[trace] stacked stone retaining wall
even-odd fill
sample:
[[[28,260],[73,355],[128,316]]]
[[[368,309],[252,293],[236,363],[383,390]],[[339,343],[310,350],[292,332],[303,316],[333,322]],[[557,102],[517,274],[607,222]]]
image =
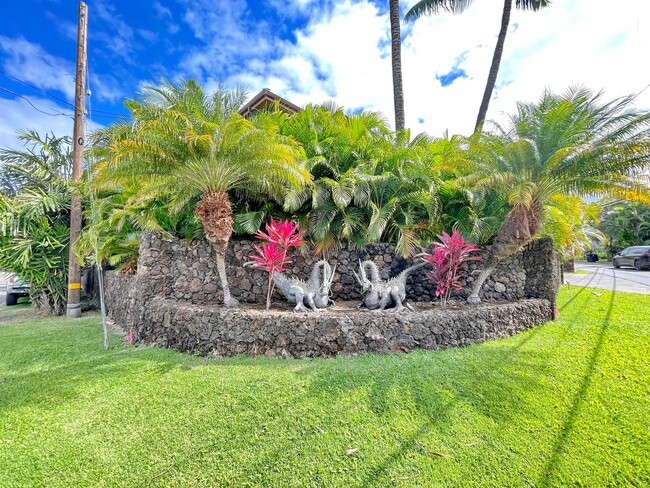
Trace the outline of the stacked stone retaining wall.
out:
[[[409,314],[379,313],[355,310],[361,296],[353,271],[357,270],[359,260],[372,259],[380,268],[383,278],[396,275],[413,262],[394,256],[394,245],[376,244],[363,251],[343,248],[328,260],[336,269],[332,297],[338,306],[318,314],[294,314],[287,303],[278,296],[271,312],[260,310],[265,300],[267,276],[264,271],[244,266],[252,252],[252,242],[248,240],[233,240],[226,257],[231,293],[243,303],[239,311],[220,307],[222,297],[212,247],[205,241],[189,243],[182,240],[167,240],[158,235],[145,233],[141,239],[137,275],[106,272],[106,302],[109,315],[125,329],[133,329],[138,340],[183,350],[224,355],[243,353],[289,356],[333,355],[337,353],[380,352],[418,348],[441,348],[469,344],[512,334],[551,319],[559,284],[559,263],[549,240],[538,240],[499,265],[485,284],[481,296],[485,303],[477,307],[451,308],[444,312],[427,305],[435,299],[434,289],[426,278],[426,267],[414,272],[408,281],[407,296],[410,302],[425,304],[424,310]],[[296,254],[286,273],[303,279],[308,276],[317,258]],[[467,296],[481,263],[477,261],[464,264],[458,298]]]
[[[221,303],[222,297],[216,267],[214,250],[208,242],[203,240],[190,243],[179,239],[167,240],[156,234],[144,233],[141,240],[138,276],[147,276],[148,284],[146,292],[152,296],[160,296],[190,303],[207,305]],[[480,296],[485,301],[513,301],[529,297],[553,299],[558,290],[548,289],[546,282],[559,279],[548,266],[558,267],[550,240],[538,240],[499,265],[485,283]],[[377,264],[383,279],[397,275],[414,261],[395,256],[395,246],[390,244],[375,244],[362,251],[350,249],[345,246],[328,260],[332,267],[337,266],[332,288],[333,300],[351,301],[360,300],[362,292],[352,272],[357,271],[359,261],[371,259]],[[227,270],[232,295],[243,303],[265,303],[267,276],[265,271],[245,265],[253,251],[251,240],[233,240],[226,254]],[[407,298],[417,302],[427,302],[435,299],[435,288],[426,278],[427,266],[413,272],[407,282]],[[286,273],[305,280],[318,258],[294,252]],[[461,284],[464,288],[455,295],[463,299],[468,296],[477,272],[481,267],[481,261],[473,261],[464,264],[461,270]]]

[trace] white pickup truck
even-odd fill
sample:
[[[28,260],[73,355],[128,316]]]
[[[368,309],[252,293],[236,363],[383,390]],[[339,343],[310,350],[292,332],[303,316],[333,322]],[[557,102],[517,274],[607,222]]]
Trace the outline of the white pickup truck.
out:
[[[30,292],[30,287],[29,283],[23,281],[15,274],[10,274],[6,280],[6,305],[9,306],[16,305],[19,297],[28,297]]]

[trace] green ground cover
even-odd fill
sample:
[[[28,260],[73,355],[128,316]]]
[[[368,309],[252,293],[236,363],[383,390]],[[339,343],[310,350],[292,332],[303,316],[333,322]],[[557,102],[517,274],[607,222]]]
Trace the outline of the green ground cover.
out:
[[[648,486],[650,479],[650,296],[603,292],[599,297],[584,288],[570,287],[560,293],[561,319],[512,338],[457,350],[336,359],[280,360],[247,358],[207,359],[155,348],[127,346],[114,334],[110,351],[102,351],[100,322],[97,315],[71,322],[63,318],[35,320],[26,307],[0,307],[0,487],[144,486]]]

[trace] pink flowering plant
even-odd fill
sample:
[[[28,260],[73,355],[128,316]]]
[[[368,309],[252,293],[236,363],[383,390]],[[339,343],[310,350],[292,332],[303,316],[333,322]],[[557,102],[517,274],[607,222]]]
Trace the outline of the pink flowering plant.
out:
[[[475,260],[479,260],[480,256],[472,256],[470,253],[481,250],[476,246],[465,242],[459,231],[455,231],[450,235],[445,232],[437,236],[440,242],[435,242],[433,246],[433,254],[425,254],[422,259],[432,266],[433,270],[426,273],[426,277],[434,284],[436,290],[435,295],[440,297],[443,308],[446,307],[452,291],[457,291],[461,289],[460,280],[458,270],[463,262]]]
[[[270,223],[266,224],[265,232],[259,230],[255,236],[262,241],[261,245],[253,244],[253,247],[256,253],[249,256],[252,261],[252,266],[265,269],[269,274],[267,294],[266,309],[270,309],[274,273],[285,271],[285,266],[291,262],[291,258],[287,254],[289,249],[293,247],[298,247],[304,243],[302,238],[305,232],[300,232],[298,224],[290,221],[279,220],[275,221],[272,217]]]

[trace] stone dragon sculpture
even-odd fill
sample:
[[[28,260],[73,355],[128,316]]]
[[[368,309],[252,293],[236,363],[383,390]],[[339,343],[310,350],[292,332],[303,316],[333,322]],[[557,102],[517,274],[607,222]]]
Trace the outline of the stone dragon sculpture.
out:
[[[406,297],[406,281],[409,274],[415,270],[423,267],[428,263],[424,262],[413,265],[405,269],[398,275],[386,281],[382,280],[376,264],[370,260],[359,262],[359,274],[354,272],[355,277],[361,286],[364,296],[361,306],[364,306],[370,310],[377,310],[382,311],[387,307],[394,307],[395,312],[402,312],[405,308],[403,303]],[[368,278],[368,270],[370,274],[370,278]],[[411,310],[413,309],[407,305]]]
[[[326,308],[331,300],[330,297],[331,286],[336,268],[332,269],[328,262],[323,259],[314,264],[310,277],[306,282],[295,278],[289,278],[283,273],[279,272],[274,274],[273,279],[275,285],[282,295],[292,304],[296,304],[294,312],[307,312],[321,310]]]

